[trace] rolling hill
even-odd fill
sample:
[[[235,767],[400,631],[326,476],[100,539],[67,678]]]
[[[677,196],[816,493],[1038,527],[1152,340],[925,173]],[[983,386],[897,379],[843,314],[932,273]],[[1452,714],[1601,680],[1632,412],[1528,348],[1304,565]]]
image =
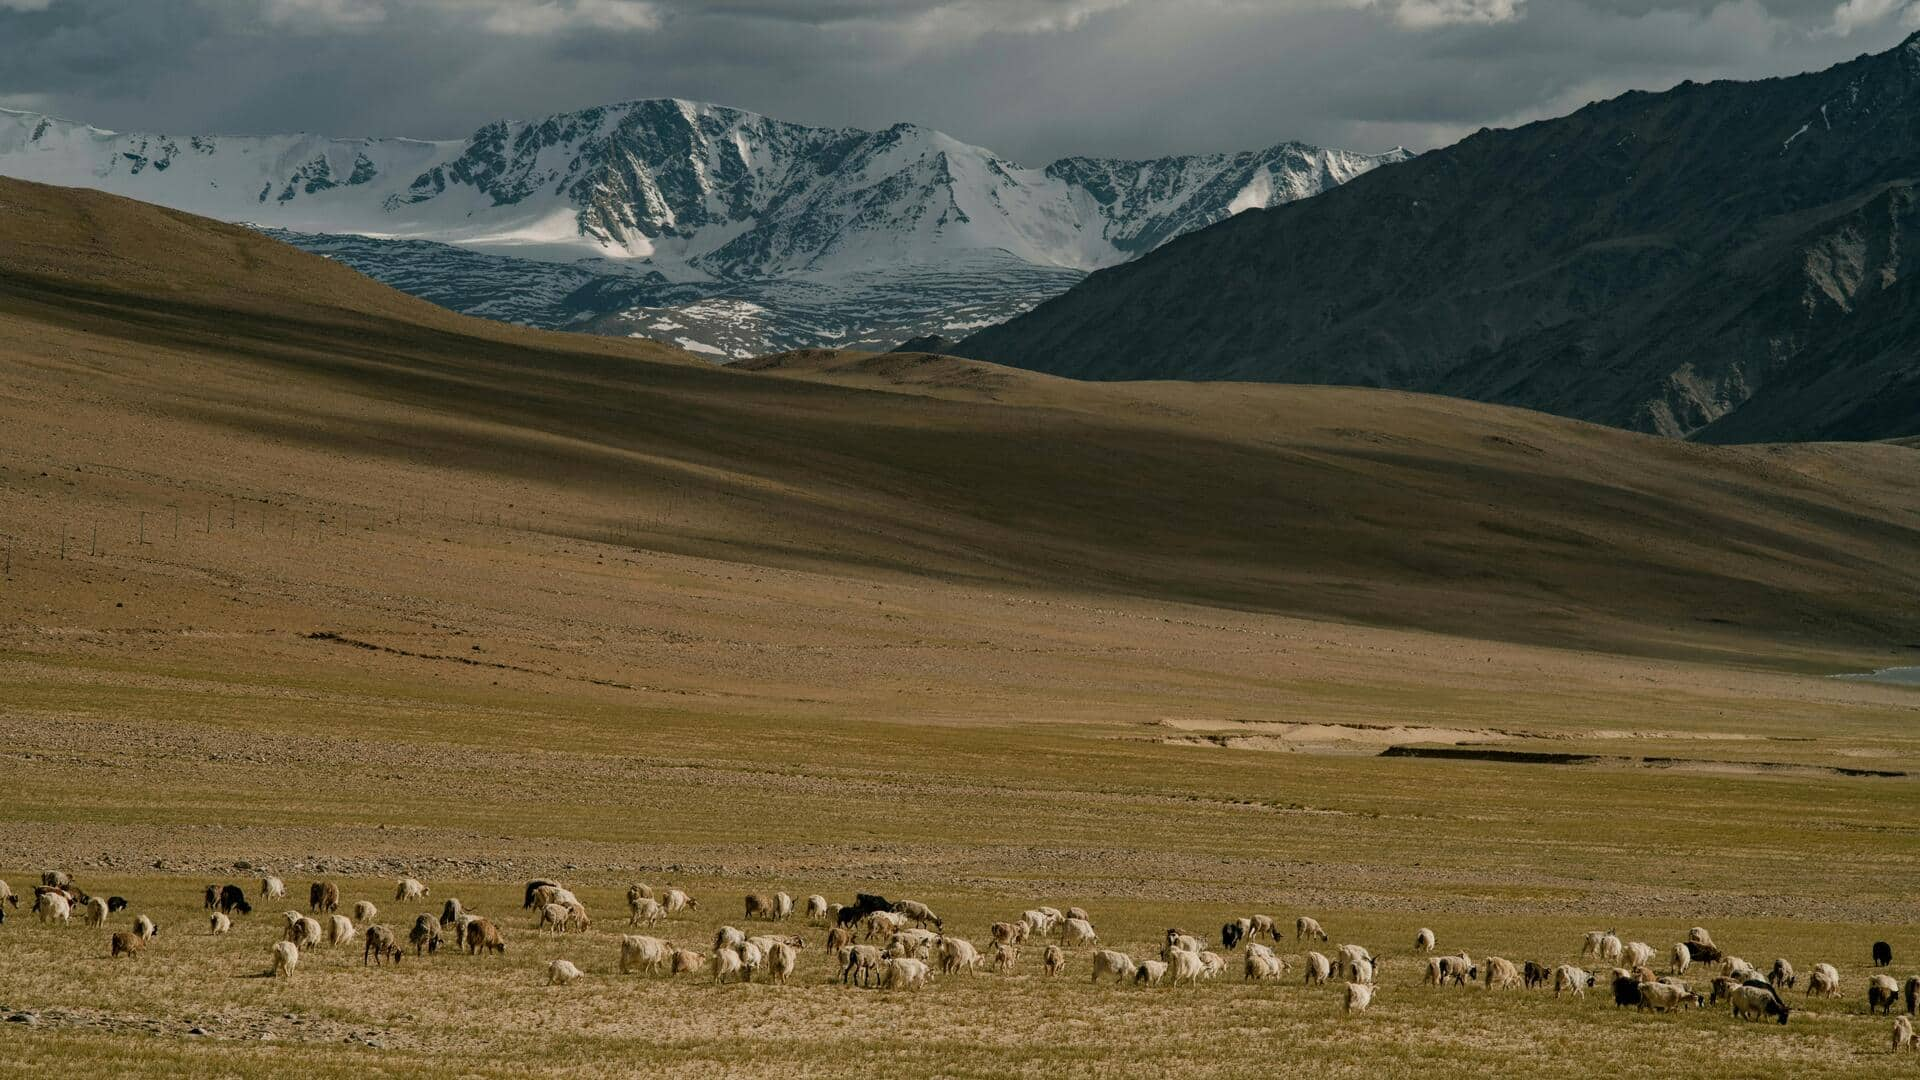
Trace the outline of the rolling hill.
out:
[[[5,361],[0,443],[18,464],[5,491],[13,544],[41,560],[45,599],[64,596],[70,522],[106,521],[115,537],[198,521],[210,537],[257,512],[261,535],[351,535],[387,523],[386,556],[330,565],[294,549],[266,551],[303,625],[325,625],[349,578],[361,598],[498,588],[546,611],[553,599],[520,595],[542,552],[591,543],[728,565],[984,589],[1055,590],[1624,651],[1879,648],[1920,639],[1920,497],[1910,483],[1915,451],[1895,444],[1712,449],[1517,410],[1384,390],[1220,384],[1087,384],[949,358],[820,353],[771,358],[752,371],[721,368],[652,344],[528,330],[454,315],[252,232],[98,193],[0,182],[0,355]],[[138,565],[169,578],[182,612],[222,611],[220,582],[243,566]],[[462,520],[510,529],[512,566],[441,547],[440,531]]]
[[[1915,176],[1920,174],[1920,36],[1891,50],[1809,74],[1757,82],[1685,83],[1663,93],[1634,93],[1512,130],[1483,130],[1458,143],[1296,204],[1238,217],[1170,244],[1141,261],[1097,273],[1065,296],[961,343],[959,354],[1081,378],[1266,380],[1410,389],[1515,405],[1647,432],[1719,442],[1884,438],[1920,432],[1920,327],[1913,323]]]

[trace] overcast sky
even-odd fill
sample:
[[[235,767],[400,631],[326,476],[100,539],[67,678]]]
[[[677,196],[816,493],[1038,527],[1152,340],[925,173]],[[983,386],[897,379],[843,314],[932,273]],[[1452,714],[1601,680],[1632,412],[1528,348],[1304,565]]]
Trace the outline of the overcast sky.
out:
[[[806,123],[880,128],[905,119],[1035,164],[1073,153],[1137,156],[1266,146],[1287,138],[1362,150],[1441,145],[1475,129],[1554,115],[1630,88],[1663,89],[1681,80],[1789,74],[1891,47],[1920,22],[1918,0],[1141,0],[0,0],[0,105],[50,112],[110,128],[187,134],[289,132],[458,138],[496,117],[529,117],[617,100],[672,96],[723,103]]]

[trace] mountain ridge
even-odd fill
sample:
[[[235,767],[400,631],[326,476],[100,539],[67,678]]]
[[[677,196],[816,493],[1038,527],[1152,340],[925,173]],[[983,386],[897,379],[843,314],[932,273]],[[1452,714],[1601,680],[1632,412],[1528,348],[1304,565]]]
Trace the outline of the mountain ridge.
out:
[[[962,354],[1082,378],[1249,379],[1394,387],[1527,407],[1652,433],[1714,441],[1883,437],[1920,431],[1920,379],[1904,358],[1920,338],[1920,321],[1906,314],[1913,283],[1914,179],[1920,172],[1920,40],[1817,72],[1753,82],[1683,83],[1664,93],[1631,92],[1552,120],[1489,130],[1308,200],[1238,217],[1176,240],[1135,262],[1097,272],[1069,293],[955,347]]]

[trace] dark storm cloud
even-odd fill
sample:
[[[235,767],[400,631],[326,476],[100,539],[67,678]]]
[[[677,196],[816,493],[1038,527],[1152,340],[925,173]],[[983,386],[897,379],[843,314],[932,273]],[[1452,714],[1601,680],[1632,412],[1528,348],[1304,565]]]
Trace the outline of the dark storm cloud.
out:
[[[873,127],[916,121],[1036,164],[1066,153],[1129,155],[1251,147],[1291,138],[1359,149],[1438,145],[1483,125],[1505,125],[1555,114],[1632,87],[1661,89],[1683,80],[1793,73],[1893,45],[1916,20],[1912,0],[839,0],[9,0],[0,0],[0,104],[50,111],[113,128],[195,132],[282,131],[459,138],[490,118],[528,116],[637,97],[676,96],[735,105],[802,122]]]

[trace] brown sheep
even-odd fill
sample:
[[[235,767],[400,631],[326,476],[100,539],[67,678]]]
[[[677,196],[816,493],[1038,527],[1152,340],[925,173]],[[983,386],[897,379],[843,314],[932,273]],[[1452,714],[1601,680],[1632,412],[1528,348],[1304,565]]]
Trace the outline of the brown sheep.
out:
[[[744,918],[750,920],[755,919],[772,920],[775,916],[775,906],[773,898],[765,894],[750,894],[744,897]]]
[[[363,966],[370,962],[376,965],[388,960],[397,965],[403,957],[403,953],[391,928],[383,925],[367,926],[364,931]]]
[[[117,958],[123,956],[135,956],[141,951],[145,943],[141,937],[134,933],[126,931],[115,931],[111,937],[110,958]]]
[[[416,951],[416,956],[437,951],[442,939],[440,924],[429,913],[421,913],[416,919],[409,936],[409,941]]]
[[[339,894],[337,886],[330,882],[315,882],[310,885],[310,911],[330,913],[337,911],[339,904]]]
[[[483,917],[476,917],[468,924],[465,935],[465,944],[468,954],[489,952],[503,954],[506,950],[504,938],[499,928],[490,920]]]
[[[1051,977],[1059,975],[1063,973],[1067,960],[1064,950],[1056,945],[1049,944],[1046,948],[1043,958],[1043,964],[1046,974]]]

